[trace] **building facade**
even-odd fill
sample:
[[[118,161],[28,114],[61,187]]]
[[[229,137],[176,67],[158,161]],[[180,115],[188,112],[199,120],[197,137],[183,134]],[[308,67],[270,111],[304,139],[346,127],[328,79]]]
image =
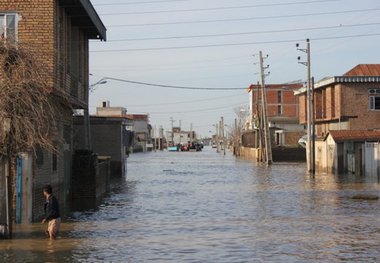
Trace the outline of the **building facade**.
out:
[[[32,186],[25,188],[19,195],[31,197],[25,202],[21,199],[15,201],[15,211],[11,214],[18,214],[22,210],[24,214],[18,222],[39,221],[43,213],[43,205],[45,201],[42,195],[42,187],[46,184],[52,184],[54,193],[58,197],[63,215],[70,211],[71,189],[72,135],[72,109],[88,109],[88,100],[89,52],[88,43],[89,39],[106,40],[106,29],[89,0],[74,1],[70,0],[14,0],[0,2],[0,34],[2,38],[28,50],[36,58],[36,62],[43,67],[46,81],[51,88],[53,96],[67,97],[71,105],[67,109],[62,118],[58,120],[57,153],[48,153],[37,148],[35,152],[25,155],[21,155],[21,168],[23,177],[19,178],[21,184],[28,180],[32,181]],[[28,209],[22,209],[28,205]]]
[[[368,132],[375,132],[380,130],[380,64],[360,64],[349,71],[342,76],[328,77],[323,79],[315,84],[313,92],[314,106],[314,117],[316,141],[316,168],[320,171],[338,173],[350,173],[363,174],[364,168],[371,160],[365,157],[365,143],[372,143],[377,140],[372,135],[368,137]],[[306,98],[306,91],[301,89],[299,93],[300,123],[304,125],[307,121]],[[332,157],[336,154],[335,162],[327,162],[323,160],[324,153]],[[352,134],[358,134],[361,136],[356,136],[357,140],[353,141],[351,137]],[[331,148],[331,140],[337,143],[337,147]],[[351,165],[357,163],[356,167]],[[335,132],[340,130],[340,134]],[[330,139],[326,139],[328,135]]]
[[[266,106],[267,110],[269,125],[271,132],[271,141],[274,146],[296,146],[298,139],[305,133],[305,127],[299,124],[298,114],[299,116],[299,106],[297,98],[294,93],[294,92],[302,87],[302,84],[269,84],[265,86],[267,102]],[[257,131],[260,126],[260,122],[262,114],[262,93],[261,85],[251,85],[248,90],[250,94],[250,111],[249,126],[252,131]],[[254,138],[258,136],[249,135],[250,132],[245,132],[246,136],[250,136]]]

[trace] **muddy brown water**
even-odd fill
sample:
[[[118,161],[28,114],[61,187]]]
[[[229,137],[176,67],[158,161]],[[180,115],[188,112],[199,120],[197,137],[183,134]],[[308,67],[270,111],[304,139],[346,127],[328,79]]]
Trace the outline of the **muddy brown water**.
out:
[[[45,240],[42,224],[17,225],[14,240],[0,240],[0,262],[6,262],[229,262],[380,262],[380,201],[355,200],[351,198],[357,194],[380,195],[379,183],[375,179],[351,176],[317,175],[313,178],[306,174],[304,164],[275,164],[269,168],[258,166],[249,161],[235,158],[229,154],[225,156],[215,153],[214,149],[206,148],[203,152],[185,152],[181,153],[163,152],[131,155],[128,161],[128,173],[126,179],[114,181],[111,192],[98,209],[74,214],[72,218],[63,222],[59,239],[55,241]]]

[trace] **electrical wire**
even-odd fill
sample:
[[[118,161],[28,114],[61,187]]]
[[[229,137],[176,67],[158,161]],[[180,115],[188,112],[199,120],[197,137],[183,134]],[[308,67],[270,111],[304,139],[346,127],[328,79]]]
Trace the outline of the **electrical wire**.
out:
[[[131,5],[148,4],[164,3],[167,2],[187,2],[192,0],[161,0],[159,1],[141,1],[137,2],[117,3],[97,4],[94,4],[94,6],[108,6],[125,5]]]
[[[230,43],[212,44],[204,45],[182,46],[159,47],[145,48],[120,49],[97,50],[89,51],[95,53],[119,52],[143,51],[153,51],[166,50],[181,49],[204,48],[216,47],[239,46],[253,45],[262,44],[270,44],[289,43],[302,41],[305,39],[288,39],[286,40],[282,40],[262,41],[250,42]],[[340,39],[351,38],[364,37],[379,36],[380,33],[370,33],[366,34],[348,35],[343,36],[325,37],[314,38],[310,38],[311,41],[318,41],[329,40]]]
[[[289,5],[313,4],[317,3],[330,2],[337,2],[342,0],[315,0],[313,1],[303,1],[295,2],[275,3],[271,3],[251,5],[237,6],[214,7],[208,8],[201,8],[187,9],[165,10],[152,11],[130,12],[108,13],[100,14],[101,16],[116,15],[133,15],[148,14],[171,13],[189,12],[212,11],[228,10],[233,9],[245,9],[249,8],[266,7],[280,6]]]
[[[324,12],[306,13],[302,14],[282,15],[266,16],[262,16],[243,18],[220,19],[210,20],[183,21],[167,22],[150,23],[134,24],[109,25],[106,27],[132,27],[151,26],[172,25],[189,24],[208,23],[225,22],[244,21],[255,20],[274,19],[285,18],[308,17],[312,16],[331,15],[344,14],[351,13],[370,12],[379,11],[380,8],[372,8],[370,9],[362,9],[350,10],[340,11]]]
[[[140,104],[132,105],[134,104],[129,104],[129,107],[144,107],[151,106],[176,105],[192,103],[197,102],[203,102],[216,101],[222,99],[230,98],[235,97],[239,97],[243,95],[241,94],[237,95],[233,95],[217,97],[206,99],[201,99],[184,101],[172,102],[166,103],[148,104]],[[245,95],[247,94],[242,94]]]
[[[206,108],[194,110],[184,111],[180,111],[176,112],[172,111],[168,112],[150,112],[150,114],[177,114],[188,113],[201,112],[212,111],[216,110],[225,109],[231,107],[235,107],[240,106],[244,104],[246,104],[246,102],[242,102],[238,104],[237,104],[222,106],[220,107]]]
[[[226,90],[224,91],[231,90],[245,90],[248,88],[219,88],[201,87],[197,87],[181,86],[167,85],[150,83],[137,81],[130,80],[117,78],[109,77],[104,77],[97,82],[93,84],[93,87],[102,82],[107,80],[111,80],[128,83],[140,85],[150,86],[164,88],[178,89],[189,90]]]
[[[245,35],[258,34],[263,34],[282,33],[291,32],[304,31],[317,30],[330,29],[345,28],[356,27],[367,26],[380,25],[380,23],[377,22],[375,23],[352,24],[344,25],[342,24],[333,26],[329,26],[311,27],[287,29],[269,30],[261,31],[239,32],[228,33],[214,34],[195,35],[181,36],[158,37],[138,38],[120,39],[112,40],[107,40],[107,42],[117,42],[138,41],[161,40],[183,39],[198,38],[216,37],[229,36]],[[98,41],[90,41],[96,43],[103,43]]]

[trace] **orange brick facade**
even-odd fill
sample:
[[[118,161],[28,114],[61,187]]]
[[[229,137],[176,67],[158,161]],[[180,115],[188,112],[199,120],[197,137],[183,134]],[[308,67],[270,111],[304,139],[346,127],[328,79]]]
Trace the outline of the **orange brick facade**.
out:
[[[380,87],[379,83],[332,83],[332,84],[316,89],[314,94],[315,112],[315,118],[316,136],[325,136],[329,130],[359,130],[380,129],[380,111],[376,110],[371,110],[369,107],[369,90]],[[304,124],[307,122],[306,115],[306,94],[304,93],[299,96],[300,119],[300,123]]]
[[[88,84],[88,40],[87,33],[78,26],[74,25],[72,18],[67,13],[64,6],[61,6],[57,0],[32,0],[28,1],[22,0],[0,0],[0,14],[8,12],[14,13],[18,15],[17,32],[17,41],[19,45],[33,53],[34,57],[44,69],[46,73],[46,79],[49,85],[56,90],[64,92],[72,97],[74,104],[74,108],[83,108],[87,106],[88,94],[87,90]]]
[[[287,85],[285,84],[273,84],[271,85],[267,85],[266,88],[267,103],[268,117],[277,117],[298,118],[298,107],[299,107],[297,99],[294,93],[295,90],[301,88],[302,85],[298,84]],[[253,111],[253,115],[256,116],[262,109],[257,110],[256,106],[257,104],[261,105],[261,89],[256,85],[251,85],[250,90],[253,94],[252,99]]]

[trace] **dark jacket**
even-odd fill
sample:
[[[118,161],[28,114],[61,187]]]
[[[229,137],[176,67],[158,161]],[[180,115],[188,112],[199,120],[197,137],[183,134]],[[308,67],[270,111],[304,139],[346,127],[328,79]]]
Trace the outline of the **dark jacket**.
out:
[[[48,221],[55,219],[60,217],[59,209],[59,205],[57,200],[55,196],[51,195],[50,195],[47,200],[47,201],[44,206],[45,215],[45,219]]]

